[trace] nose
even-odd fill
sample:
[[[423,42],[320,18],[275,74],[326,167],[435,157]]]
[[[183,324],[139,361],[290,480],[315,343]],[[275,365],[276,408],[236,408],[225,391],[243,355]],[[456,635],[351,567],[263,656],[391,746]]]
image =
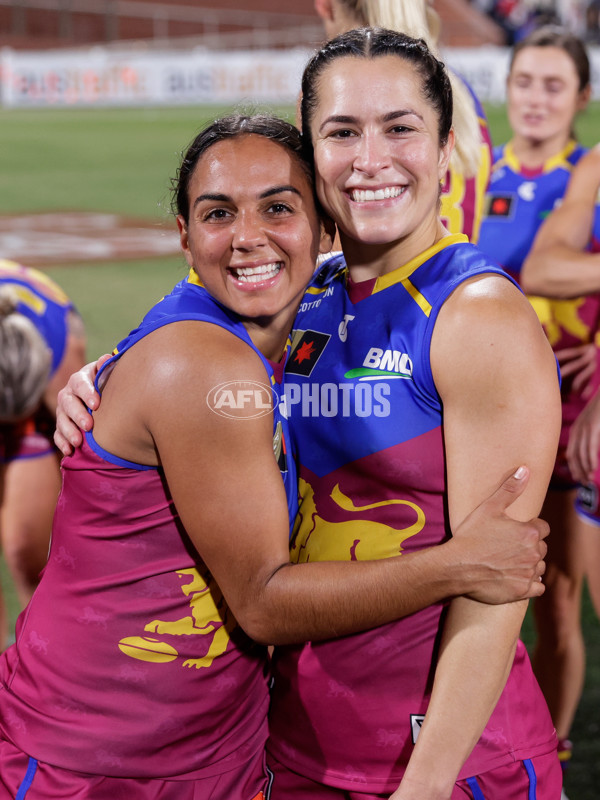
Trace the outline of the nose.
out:
[[[235,221],[232,231],[232,245],[233,249],[248,251],[260,246],[266,243],[266,236],[263,225],[257,215],[246,212],[241,212]]]
[[[367,175],[374,175],[382,169],[390,164],[390,153],[388,145],[385,138],[375,133],[364,132],[358,139],[356,155],[354,161],[354,168],[359,171]]]

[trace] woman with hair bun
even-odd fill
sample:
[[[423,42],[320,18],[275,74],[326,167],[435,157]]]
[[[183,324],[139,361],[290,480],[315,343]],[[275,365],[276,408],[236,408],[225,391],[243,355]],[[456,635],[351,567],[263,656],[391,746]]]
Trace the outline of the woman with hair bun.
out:
[[[447,69],[453,93],[453,112],[452,123],[455,134],[455,145],[446,174],[442,181],[441,217],[450,233],[464,233],[472,243],[477,243],[484,207],[484,200],[489,181],[492,158],[492,145],[486,117],[480,102],[472,89],[462,77]],[[412,37],[423,39],[432,53],[439,57],[438,46],[441,24],[438,14],[427,0],[315,0],[315,9],[323,21],[326,35],[330,38],[349,30],[365,26],[386,28],[404,33]]]

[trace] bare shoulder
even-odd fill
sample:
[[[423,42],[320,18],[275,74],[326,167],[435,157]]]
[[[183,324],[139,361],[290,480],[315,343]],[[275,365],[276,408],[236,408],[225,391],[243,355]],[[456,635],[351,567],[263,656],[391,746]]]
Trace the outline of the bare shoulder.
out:
[[[203,446],[207,447],[207,435],[217,440],[220,429],[220,419],[210,407],[210,393],[217,387],[241,381],[268,385],[267,373],[259,356],[249,345],[230,332],[214,324],[197,321],[179,321],[155,330],[137,343],[118,360],[103,389],[101,406],[94,415],[96,435],[103,447],[126,459],[143,463],[156,463],[156,448],[163,457],[169,449],[197,448],[199,441],[204,437]]]
[[[541,380],[556,383],[556,368],[553,353],[539,321],[529,301],[513,283],[501,276],[490,274],[467,280],[457,288],[442,307],[433,333],[431,349],[431,363],[436,385],[441,393],[455,385],[454,375],[461,374],[465,385],[482,386],[487,382],[493,383],[501,372],[509,383],[537,375]]]
[[[149,390],[158,406],[164,406],[166,398],[174,398],[180,401],[187,397],[197,402],[201,393],[204,397],[212,388],[227,382],[238,381],[267,381],[267,376],[264,364],[254,349],[246,342],[220,326],[198,321],[182,321],[162,327],[151,334],[131,350],[136,363],[136,370],[147,370],[150,362],[152,379]],[[139,353],[133,354],[139,346]]]
[[[440,325],[457,333],[463,330],[471,335],[479,333],[493,333],[495,328],[515,325],[532,326],[537,331],[541,331],[541,326],[530,303],[520,289],[509,280],[501,275],[489,273],[474,277],[461,283],[446,301],[440,312],[436,328]]]

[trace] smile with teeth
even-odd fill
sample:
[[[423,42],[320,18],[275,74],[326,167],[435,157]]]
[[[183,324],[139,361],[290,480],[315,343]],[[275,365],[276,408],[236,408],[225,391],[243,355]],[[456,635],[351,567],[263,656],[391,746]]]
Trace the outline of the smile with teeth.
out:
[[[359,202],[377,201],[397,197],[405,191],[406,187],[404,186],[394,186],[390,187],[386,187],[383,189],[370,190],[354,189],[350,190],[350,196],[354,202]]]
[[[264,264],[254,267],[238,267],[240,268],[231,267],[230,269],[233,275],[238,281],[248,283],[257,283],[265,281],[275,277],[279,273],[283,266],[281,262],[277,262],[270,264]]]

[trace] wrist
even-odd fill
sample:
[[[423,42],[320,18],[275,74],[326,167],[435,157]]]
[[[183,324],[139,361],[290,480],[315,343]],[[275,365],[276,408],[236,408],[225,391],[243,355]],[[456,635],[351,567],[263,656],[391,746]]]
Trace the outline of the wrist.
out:
[[[453,789],[455,784],[446,782],[441,783],[437,780],[434,775],[422,776],[410,775],[407,773],[402,780],[400,787],[393,796],[394,800],[437,800],[451,800]],[[429,770],[430,773],[435,771]]]
[[[440,566],[445,587],[447,597],[453,597],[461,595],[468,595],[475,590],[481,577],[481,564],[473,561],[470,552],[470,546],[465,546],[458,537],[453,537],[437,549],[443,560]]]

